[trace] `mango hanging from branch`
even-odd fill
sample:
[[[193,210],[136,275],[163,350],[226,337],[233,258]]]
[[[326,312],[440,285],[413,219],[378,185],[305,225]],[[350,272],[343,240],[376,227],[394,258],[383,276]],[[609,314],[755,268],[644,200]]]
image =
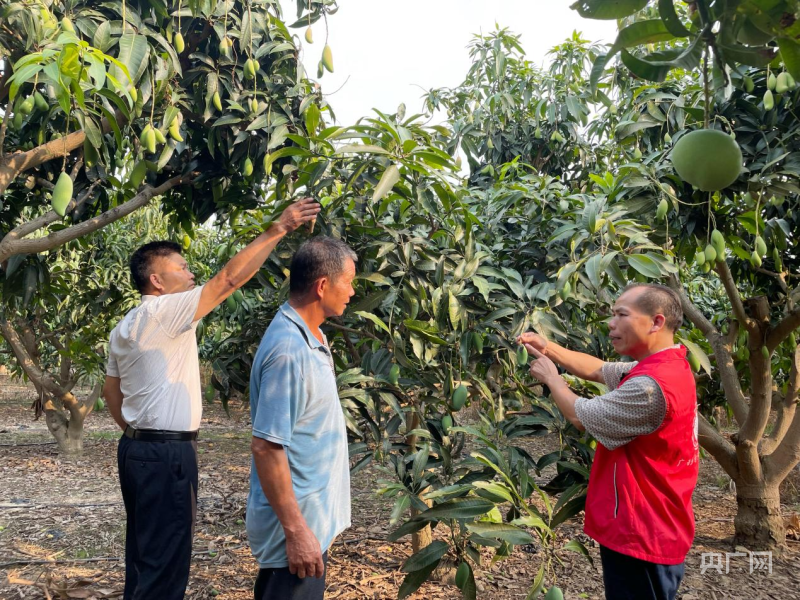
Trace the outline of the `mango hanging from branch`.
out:
[[[720,130],[702,129],[683,135],[672,150],[671,159],[676,172],[686,182],[703,191],[718,191],[731,185],[739,176],[742,166],[743,158],[739,145],[729,136]]]
[[[327,71],[333,74],[334,68],[332,55],[332,51],[329,45],[326,44],[323,50],[322,57],[322,64]]]
[[[67,207],[72,199],[73,191],[73,182],[68,173],[62,172],[59,177],[53,190],[51,200],[51,205],[54,211],[61,217],[65,216]]]

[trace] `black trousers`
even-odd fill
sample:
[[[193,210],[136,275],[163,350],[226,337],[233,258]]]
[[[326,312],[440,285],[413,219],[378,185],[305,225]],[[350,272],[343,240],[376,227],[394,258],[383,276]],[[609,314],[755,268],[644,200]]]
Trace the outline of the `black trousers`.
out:
[[[600,546],[606,600],[674,600],[681,581],[684,575],[684,563],[677,565],[662,565],[634,558]]]
[[[288,567],[278,568],[264,568],[259,570],[254,589],[254,600],[323,600],[325,588],[325,580],[327,572],[327,551],[322,557],[325,568],[322,578],[310,577],[300,578],[296,575],[291,574]]]
[[[130,439],[123,435],[118,445],[118,465],[121,489],[127,516],[126,541],[126,566],[124,600],[183,600],[188,580],[195,520],[198,481],[196,441],[148,442]]]

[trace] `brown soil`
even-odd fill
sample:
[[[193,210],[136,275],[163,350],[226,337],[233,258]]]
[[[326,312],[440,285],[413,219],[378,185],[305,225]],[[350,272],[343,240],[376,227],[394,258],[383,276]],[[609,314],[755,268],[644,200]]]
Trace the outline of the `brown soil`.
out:
[[[63,598],[120,598],[123,584],[124,514],[116,477],[116,441],[119,435],[107,411],[88,418],[84,457],[67,461],[59,456],[42,420],[33,422],[28,407],[33,398],[26,387],[5,385],[0,394],[0,599]],[[215,404],[206,408],[199,446],[201,471],[197,529],[191,577],[186,598],[250,599],[256,568],[248,547],[243,523],[249,471],[249,412],[240,406],[231,406],[231,419]],[[700,483],[694,495],[697,530],[695,544],[686,560],[686,574],[679,597],[685,600],[736,598],[750,599],[795,597],[800,586],[800,541],[790,540],[784,557],[772,559],[772,574],[751,571],[748,556],[731,557],[729,573],[701,572],[701,554],[735,552],[732,544],[735,497],[723,472],[711,458],[702,460]],[[409,542],[386,543],[391,501],[375,495],[376,481],[385,475],[370,467],[353,476],[353,524],[330,549],[326,599],[394,599],[404,575],[398,569],[411,552]],[[486,560],[478,577],[481,600],[524,598],[540,566],[541,552],[535,547],[530,552],[516,551],[512,557],[492,565]],[[559,528],[558,546],[576,536],[587,544],[595,565],[576,554],[566,553],[564,565],[556,568],[557,583],[565,590],[567,598],[603,598],[598,547],[581,533],[581,520]],[[457,588],[428,582],[412,598],[431,600],[459,598]],[[529,447],[534,456],[543,453],[552,442],[538,438]],[[787,521],[797,518],[798,504],[783,505]]]

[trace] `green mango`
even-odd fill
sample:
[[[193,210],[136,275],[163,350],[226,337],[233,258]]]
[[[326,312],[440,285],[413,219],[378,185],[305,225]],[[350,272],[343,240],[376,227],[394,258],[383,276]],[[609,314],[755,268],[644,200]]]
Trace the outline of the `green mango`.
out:
[[[767,253],[767,247],[765,242],[759,234],[755,239],[754,246],[755,251],[760,255],[758,256],[764,257]]]
[[[397,385],[398,381],[399,381],[400,369],[399,365],[393,364],[389,371],[388,380],[393,385]]]
[[[706,258],[706,262],[713,265],[717,258],[716,251],[712,245],[708,244],[705,248],[704,252]]]
[[[305,34],[305,41],[309,44],[313,44],[314,40],[313,39],[313,32],[311,27],[310,26],[306,29]]]
[[[244,298],[243,292],[239,289],[237,289],[232,295],[237,305],[241,304],[243,302]]]
[[[213,96],[212,97],[212,103],[216,109],[216,110],[221,112],[223,110],[220,96],[218,92],[214,92]]]
[[[663,220],[666,216],[669,206],[669,205],[666,199],[662,199],[659,204],[657,208],[656,216],[656,220]]]
[[[517,367],[523,367],[528,365],[528,351],[524,346],[520,346],[517,351],[516,355]]]
[[[725,256],[725,247],[726,249],[725,239],[722,233],[718,230],[714,229],[711,234],[711,244],[714,248],[717,256],[720,259]]]
[[[783,72],[777,76],[775,91],[780,94],[782,94],[789,90],[789,87],[787,77],[787,73]]]
[[[770,353],[767,347],[762,345],[761,349],[762,355],[764,359],[769,360],[770,358]]]
[[[759,254],[755,251],[752,251],[750,261],[754,267],[761,267],[762,263],[762,260]]]
[[[244,162],[243,168],[242,172],[245,177],[251,176],[253,172],[253,164],[251,158],[247,157]]]
[[[695,253],[695,262],[698,266],[702,266],[706,263],[705,254],[703,249],[698,248]]]
[[[641,159],[643,155],[641,151],[637,145],[633,153],[633,157],[636,161]]]
[[[182,239],[182,244],[183,250],[188,250],[190,247],[192,242],[191,238],[188,234],[184,234],[183,238]]]
[[[95,403],[93,407],[94,412],[95,411],[100,411],[104,409],[105,407],[105,403],[103,399],[102,398],[98,398]]]
[[[158,144],[164,144],[166,143],[166,139],[163,133],[160,129],[156,128],[153,128],[154,136],[155,134],[155,139]]]
[[[180,124],[179,120],[176,116],[170,124],[168,129],[171,137],[178,142],[183,142],[184,140],[180,133]]]
[[[237,309],[237,304],[233,296],[233,295],[226,297],[226,306],[229,311],[233,312]]]
[[[477,354],[483,354],[484,342],[483,337],[479,332],[474,332],[472,338],[472,342]]]
[[[139,161],[134,167],[131,172],[129,180],[130,187],[136,190],[140,187],[146,175],[147,171],[147,166],[145,161]]]
[[[748,93],[752,93],[754,89],[754,83],[751,77],[747,76],[746,75],[743,79],[743,86],[744,90]]]
[[[182,35],[179,31],[174,34],[174,47],[178,55],[184,53],[185,45],[184,40]]]
[[[32,95],[26,98],[20,103],[19,107],[21,112],[25,115],[30,114],[33,110],[35,105],[35,101]]]
[[[768,91],[772,91],[776,89],[777,85],[777,79],[774,73],[770,73],[767,79],[767,85]]]
[[[334,68],[332,55],[332,51],[329,45],[326,44],[323,50],[322,57],[322,64],[327,71],[332,73],[334,72]]]
[[[72,199],[73,191],[73,182],[68,173],[62,172],[59,176],[52,193],[51,204],[54,211],[61,217],[65,216],[67,207]]]
[[[772,91],[767,90],[763,97],[763,103],[765,111],[771,111],[774,107],[774,97]]]
[[[443,433],[447,434],[453,425],[453,421],[451,415],[444,415],[441,420],[442,428]]]
[[[467,388],[463,385],[459,385],[453,392],[451,398],[453,410],[458,411],[462,409],[465,404],[468,396],[468,392]]]

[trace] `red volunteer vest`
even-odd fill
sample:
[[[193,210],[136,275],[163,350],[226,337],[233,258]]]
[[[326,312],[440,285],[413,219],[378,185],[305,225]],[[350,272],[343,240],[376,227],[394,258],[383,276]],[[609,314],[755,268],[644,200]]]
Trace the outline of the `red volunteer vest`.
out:
[[[699,450],[697,435],[697,406],[695,382],[686,358],[686,348],[680,347],[655,353],[640,362],[621,380],[644,375],[649,376],[658,383],[666,399],[666,413],[662,425],[653,433],[639,437],[621,447],[611,451],[598,443],[590,477],[585,514],[585,533],[603,545],[619,553],[658,564],[673,565],[682,563],[692,544],[695,528],[692,506],[692,494],[698,478]]]

